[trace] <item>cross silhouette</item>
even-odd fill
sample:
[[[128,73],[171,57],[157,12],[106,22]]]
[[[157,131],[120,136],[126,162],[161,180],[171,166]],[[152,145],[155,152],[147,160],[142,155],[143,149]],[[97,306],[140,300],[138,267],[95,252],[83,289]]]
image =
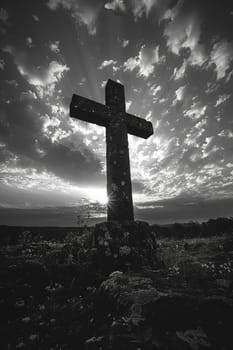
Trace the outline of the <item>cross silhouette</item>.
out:
[[[70,116],[77,119],[103,126],[106,128],[106,135],[107,179],[107,193],[108,197],[107,212],[107,221],[117,221],[121,222],[134,220],[130,166],[128,142],[128,133],[145,139],[153,134],[153,128],[151,123],[143,119],[130,114],[125,111],[125,101],[124,86],[109,79],[106,85],[105,92],[105,105],[74,94],[70,106]]]

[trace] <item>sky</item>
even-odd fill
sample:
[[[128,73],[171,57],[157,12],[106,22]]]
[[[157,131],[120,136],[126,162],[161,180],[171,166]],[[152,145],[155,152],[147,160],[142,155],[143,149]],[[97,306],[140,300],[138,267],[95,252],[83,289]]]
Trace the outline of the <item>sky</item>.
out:
[[[107,199],[106,190],[105,128],[74,119],[69,116],[69,106],[73,92],[101,103],[105,102],[105,85],[108,79],[123,83],[125,90],[127,111],[152,122],[155,133],[148,140],[129,135],[130,158],[135,217],[153,223],[162,223],[204,220],[220,216],[233,216],[233,5],[232,1],[194,0],[39,0],[2,1],[0,7],[0,30],[1,34],[0,65],[0,224],[76,225],[76,216],[91,211],[92,216],[100,217]]]

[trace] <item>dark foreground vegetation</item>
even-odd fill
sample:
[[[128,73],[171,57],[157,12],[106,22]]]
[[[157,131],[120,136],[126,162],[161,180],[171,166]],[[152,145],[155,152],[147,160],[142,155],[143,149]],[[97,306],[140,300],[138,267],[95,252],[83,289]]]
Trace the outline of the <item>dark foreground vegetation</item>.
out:
[[[216,219],[211,219],[206,222],[198,223],[200,222],[190,222],[182,224],[178,223],[167,225],[153,225],[152,227],[156,232],[158,237],[162,238],[167,237],[182,239],[188,238],[203,237],[211,237],[216,235],[233,234],[233,218],[227,218],[221,217]]]
[[[0,349],[122,349],[201,350],[205,349],[224,350],[232,349],[233,339],[232,329],[233,321],[233,232],[232,219],[216,219],[204,224],[192,224],[195,230],[189,231],[190,225],[167,226],[163,232],[157,225],[151,228],[157,238],[157,243],[155,263],[153,267],[142,264],[137,270],[128,264],[123,271],[112,271],[111,273],[98,269],[93,259],[93,249],[92,244],[93,228],[26,228],[6,227],[1,233],[0,264]],[[106,230],[105,238],[101,243],[107,250],[111,234]],[[123,257],[131,253],[125,244],[120,253]],[[195,235],[197,227],[202,229]]]

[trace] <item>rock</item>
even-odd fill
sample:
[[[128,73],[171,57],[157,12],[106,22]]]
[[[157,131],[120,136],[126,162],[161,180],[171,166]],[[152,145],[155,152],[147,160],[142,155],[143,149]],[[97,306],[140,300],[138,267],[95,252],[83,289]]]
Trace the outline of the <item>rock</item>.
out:
[[[117,310],[123,312],[123,314],[127,315],[127,322],[131,324],[136,326],[145,320],[144,309],[144,305],[146,305],[160,297],[160,293],[152,286],[152,279],[139,276],[132,276],[124,274],[111,274],[109,279],[108,279],[102,283],[100,289],[105,296],[109,303],[113,303],[117,306]]]
[[[196,328],[198,329],[190,329],[183,332],[179,331],[176,332],[177,337],[183,342],[187,344],[185,345],[189,345],[190,350],[198,350],[200,347],[209,349],[210,345],[208,341],[208,337],[201,327]]]
[[[218,349],[221,343],[223,349],[229,349],[228,345],[231,340],[231,327],[233,320],[233,304],[231,299],[215,296],[211,297],[190,295],[183,293],[176,293],[171,291],[168,293],[163,293],[156,288],[151,278],[147,278],[142,275],[131,272],[126,274],[112,273],[109,278],[102,283],[99,290],[105,305],[105,313],[111,310],[113,316],[113,320],[110,332],[111,336],[112,348],[122,348],[122,344],[130,349],[132,344],[144,347],[146,343],[149,349],[195,350],[214,349]]]
[[[123,272],[119,271],[115,271],[113,272],[108,276],[112,278],[113,277],[118,277],[123,275]]]

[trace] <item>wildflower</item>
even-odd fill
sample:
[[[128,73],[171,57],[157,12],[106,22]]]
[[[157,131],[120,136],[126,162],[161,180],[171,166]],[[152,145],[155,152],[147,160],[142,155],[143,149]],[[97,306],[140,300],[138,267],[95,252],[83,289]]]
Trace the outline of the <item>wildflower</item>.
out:
[[[111,252],[110,248],[107,248],[105,252],[105,256],[111,256]]]
[[[100,337],[94,337],[90,338],[84,342],[86,342],[86,344],[99,342],[102,341],[103,337],[104,336],[98,336]]]
[[[33,341],[37,339],[38,337],[38,335],[37,334],[33,334],[29,336],[29,340]]]
[[[108,231],[106,232],[105,233],[105,239],[107,240],[111,239],[111,237]]]
[[[101,245],[101,247],[104,243],[104,240],[101,238],[99,241],[99,245]]]
[[[123,236],[125,237],[123,238],[126,238],[131,234],[128,232],[124,232]]]
[[[85,341],[87,345],[89,343],[94,343],[96,341],[96,337],[91,337],[93,338],[89,338],[89,339]]]
[[[25,304],[24,300],[22,299],[17,299],[15,305],[18,307],[23,307]]]
[[[125,255],[129,255],[131,251],[131,248],[127,246],[121,246],[119,249],[119,253],[121,256]]]
[[[15,346],[17,347],[15,348],[19,349],[25,346],[24,342],[21,342]]]

